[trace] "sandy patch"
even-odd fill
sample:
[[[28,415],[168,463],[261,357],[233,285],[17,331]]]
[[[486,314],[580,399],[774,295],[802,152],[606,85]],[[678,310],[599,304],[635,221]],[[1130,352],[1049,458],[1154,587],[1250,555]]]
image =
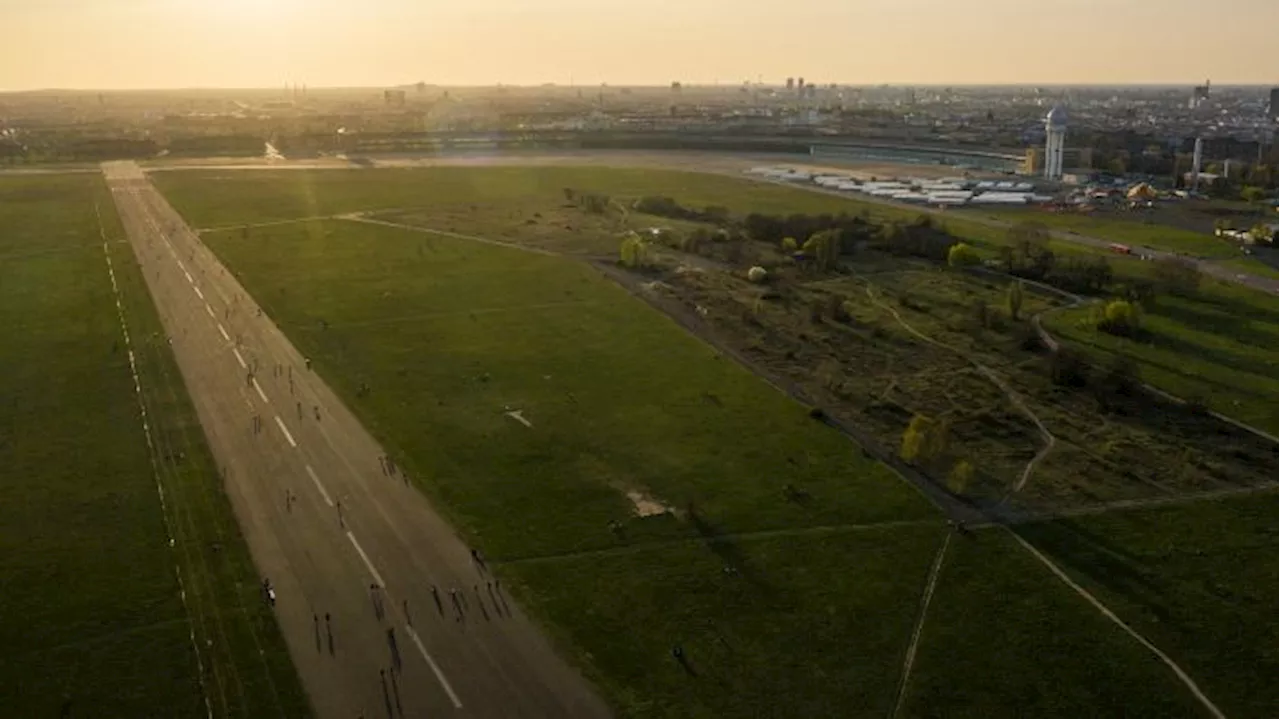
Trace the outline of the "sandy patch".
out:
[[[668,513],[672,511],[670,507],[645,494],[636,490],[627,490],[626,495],[631,502],[637,515],[641,517],[656,516]]]

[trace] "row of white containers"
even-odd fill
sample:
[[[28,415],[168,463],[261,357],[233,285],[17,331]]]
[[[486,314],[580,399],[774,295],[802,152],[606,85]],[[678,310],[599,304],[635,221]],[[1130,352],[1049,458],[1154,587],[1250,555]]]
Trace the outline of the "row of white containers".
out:
[[[829,189],[854,192],[906,202],[916,202],[935,205],[994,204],[1025,204],[1035,201],[1045,201],[1051,198],[1032,194],[1032,183],[1007,181],[976,181],[965,178],[948,178],[940,180],[918,180],[910,178],[904,181],[860,181],[850,176],[812,173],[790,168],[756,167],[746,172],[775,180],[799,182],[810,182]]]

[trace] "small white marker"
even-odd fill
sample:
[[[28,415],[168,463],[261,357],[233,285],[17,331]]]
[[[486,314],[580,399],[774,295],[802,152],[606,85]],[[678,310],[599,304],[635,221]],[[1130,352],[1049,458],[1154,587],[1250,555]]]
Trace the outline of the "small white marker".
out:
[[[265,403],[269,403],[269,400],[262,389],[256,378],[252,379],[252,384],[260,399]]]
[[[456,694],[439,667],[427,651],[416,632],[412,626],[406,625],[405,630],[410,637],[421,654],[427,662],[438,680],[448,695],[456,710],[461,709],[462,705]]]
[[[242,368],[247,368],[247,364],[241,355],[236,348],[233,348],[233,353]]]
[[[356,550],[375,580],[379,587],[385,588],[386,584],[352,533],[348,529],[346,535]]]
[[[275,416],[275,420],[287,440],[292,447],[296,448],[297,446],[296,442],[279,416]]]
[[[306,471],[321,494],[324,500],[328,506],[333,507],[334,503],[325,489],[317,475],[310,465],[305,466]]]
[[[220,333],[225,341],[230,341],[230,337],[224,327],[219,323],[217,326]]]
[[[193,286],[193,288],[198,297],[202,300],[204,300],[204,296],[203,293],[198,286]]]

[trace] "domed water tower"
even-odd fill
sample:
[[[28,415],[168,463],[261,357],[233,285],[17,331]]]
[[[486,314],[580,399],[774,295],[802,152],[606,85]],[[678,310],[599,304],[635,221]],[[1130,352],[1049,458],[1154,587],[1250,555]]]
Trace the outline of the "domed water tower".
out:
[[[1046,143],[1045,150],[1044,177],[1053,180],[1061,179],[1063,172],[1063,160],[1065,141],[1067,117],[1066,111],[1060,106],[1055,106],[1046,116],[1045,121]]]

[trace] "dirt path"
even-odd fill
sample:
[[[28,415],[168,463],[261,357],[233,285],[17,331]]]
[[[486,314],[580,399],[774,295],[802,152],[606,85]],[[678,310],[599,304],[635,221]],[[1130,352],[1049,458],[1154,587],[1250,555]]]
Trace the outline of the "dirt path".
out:
[[[1071,579],[1067,574],[1032,545],[1014,531],[1006,528],[1018,543],[1027,551],[1050,570],[1055,576],[1092,605],[1105,617],[1124,631],[1169,667],[1177,677],[1191,692],[1202,705],[1217,719],[1225,719],[1225,716],[1201,690],[1191,677],[1167,655],[1117,616],[1097,598]]]
[[[875,294],[875,286],[863,278],[867,285],[866,292],[872,303],[891,314],[900,326],[923,341],[958,355],[970,363],[1007,396],[1012,404],[1035,424],[1044,442],[1042,449],[1028,462],[1011,492],[1020,491],[1027,483],[1035,466],[1049,454],[1056,444],[1056,438],[1016,392],[993,370],[979,362],[967,353],[928,336],[917,330],[903,319],[895,309],[881,301]]]
[[[953,534],[948,531],[936,555],[928,576],[922,597],[919,611],[903,663],[892,718],[901,714],[914,661],[925,620],[935,591],[945,555]]]

